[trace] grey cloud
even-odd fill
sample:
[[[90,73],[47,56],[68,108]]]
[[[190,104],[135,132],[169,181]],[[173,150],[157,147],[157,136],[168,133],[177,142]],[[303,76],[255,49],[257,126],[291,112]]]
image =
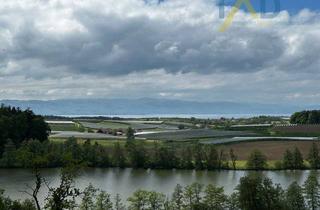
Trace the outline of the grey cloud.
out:
[[[207,101],[222,100],[284,102],[319,102],[319,69],[320,33],[319,14],[305,12],[294,17],[280,16],[271,21],[268,27],[261,27],[245,14],[241,13],[226,33],[219,33],[218,28],[222,21],[218,19],[217,7],[204,0],[178,0],[166,1],[158,5],[153,2],[147,5],[139,0],[104,0],[89,0],[93,3],[70,4],[65,1],[44,1],[39,5],[33,0],[19,0],[22,6],[0,6],[0,98],[39,99],[74,98],[102,98],[113,97],[136,98],[143,97],[172,98]],[[11,0],[11,5],[17,4],[18,0]],[[49,5],[53,2],[61,2],[57,5]]]
[[[12,35],[12,46],[8,46],[6,53],[1,60],[3,65],[10,61],[19,62],[26,60],[36,60],[41,63],[43,69],[61,68],[70,73],[109,75],[123,75],[133,72],[145,72],[152,69],[164,69],[168,72],[174,73],[181,72],[196,72],[202,74],[207,74],[217,72],[254,72],[263,70],[267,68],[280,68],[287,71],[286,67],[296,66],[295,56],[306,58],[306,63],[297,66],[296,68],[307,65],[310,59],[318,59],[318,55],[313,52],[319,50],[314,46],[309,46],[310,42],[304,41],[304,52],[285,58],[285,52],[288,47],[281,34],[274,30],[262,30],[255,28],[243,27],[237,23],[225,33],[217,33],[218,20],[193,22],[189,19],[179,20],[163,16],[151,17],[145,10],[153,11],[155,6],[138,10],[137,15],[130,17],[113,12],[97,12],[94,7],[70,7],[72,13],[71,18],[83,27],[84,31],[73,31],[66,33],[54,33],[55,28],[51,29],[52,33],[42,31],[39,27],[38,13],[45,17],[47,16],[40,10],[19,19],[20,23],[18,29],[13,29],[8,19],[0,17],[0,21]],[[16,11],[10,11],[15,16],[28,13],[21,9]],[[208,10],[199,19],[211,15]],[[199,4],[206,4],[207,2],[201,0]],[[57,22],[66,20],[57,18]],[[54,10],[49,6],[46,10]],[[315,42],[320,38],[315,37]],[[191,17],[193,11],[189,11]]]

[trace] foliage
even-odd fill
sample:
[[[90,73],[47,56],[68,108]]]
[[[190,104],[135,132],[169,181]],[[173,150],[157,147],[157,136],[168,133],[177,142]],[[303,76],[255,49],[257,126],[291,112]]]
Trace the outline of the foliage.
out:
[[[0,158],[5,150],[5,145],[9,143],[14,145],[17,149],[23,141],[32,139],[36,139],[42,142],[48,139],[48,135],[50,131],[49,125],[45,122],[43,116],[35,115],[30,109],[23,111],[18,108],[12,107],[7,107],[1,104],[0,111]]]
[[[136,139],[135,138],[135,132],[133,128],[129,127],[128,128],[126,134],[128,142],[129,141]]]
[[[284,156],[283,157],[283,167],[286,169],[294,169],[293,159],[293,155],[289,149],[288,148],[285,152]]]
[[[121,147],[119,142],[116,142],[114,146],[113,155],[113,165],[117,167],[124,168],[125,166],[125,155],[123,150],[122,147]]]
[[[264,155],[258,150],[254,150],[250,155],[247,162],[247,168],[253,170],[261,170],[266,168],[267,162],[266,164],[266,159],[265,155]]]
[[[295,210],[318,209],[319,205],[319,193],[320,189],[317,180],[316,173],[312,172],[305,183],[304,189],[295,182],[290,185],[285,192],[279,185],[273,184],[271,180],[257,173],[251,173],[246,176],[241,178],[239,184],[233,193],[229,197],[224,193],[224,189],[210,184],[205,187],[197,182],[184,187],[180,185],[176,186],[172,195],[167,197],[162,193],[154,191],[140,190],[135,191],[127,200],[128,206],[123,204],[119,195],[116,195],[112,202],[111,195],[90,185],[81,192],[81,190],[75,194],[70,192],[79,191],[68,183],[74,183],[75,173],[73,171],[69,177],[67,183],[62,179],[59,187],[54,189],[54,193],[60,193],[68,196],[54,196],[51,186],[45,209],[57,210],[68,209],[93,210],[169,210],[222,210],[226,209],[231,210]],[[3,191],[0,191],[0,209],[11,210],[36,210],[35,205],[29,200],[20,202],[12,200],[3,196]],[[70,168],[66,172],[62,171],[61,176],[66,173],[70,173]],[[54,199],[57,203],[53,202]]]
[[[171,199],[172,207],[177,210],[181,210],[183,207],[183,187],[181,185],[177,184],[172,195],[172,201]]]
[[[152,191],[139,190],[135,192],[134,193],[132,196],[128,198],[129,203],[129,209],[132,210],[139,210],[146,209],[155,210],[159,210],[164,209],[165,195],[161,193],[159,193]]]
[[[306,200],[308,204],[309,209],[310,209],[314,210],[319,208],[320,206],[320,185],[317,179],[317,172],[315,171],[311,171],[307,179],[304,184],[304,189],[306,197]]]
[[[297,182],[293,182],[288,188],[286,192],[286,197],[287,205],[290,210],[306,210],[305,200],[303,196],[303,191],[302,187],[299,186]]]
[[[229,152],[230,158],[232,162],[232,166],[234,170],[236,169],[236,165],[237,157],[234,153],[233,149],[231,148]]]
[[[284,198],[284,193],[282,189],[279,185],[274,185],[270,179],[262,177],[256,174],[251,174],[247,176],[240,179],[240,183],[237,188],[239,195],[239,204],[241,209],[250,210],[260,210],[285,209],[285,203],[282,199]]]
[[[304,168],[303,157],[300,151],[296,146],[293,151],[289,150],[290,149],[286,150],[286,151],[283,157],[282,163],[282,167],[285,169],[292,169],[290,170],[297,169],[302,169]]]
[[[49,192],[48,196],[45,201],[47,201],[45,206],[47,209],[54,210],[71,209],[75,207],[76,205],[75,198],[79,196],[80,194],[80,190],[76,188],[74,183],[74,179],[77,175],[78,171],[78,167],[73,165],[70,165],[70,166],[62,169],[60,179],[61,179],[60,184],[57,188],[52,187],[48,186],[49,190]]]
[[[290,119],[290,123],[295,124],[319,124],[320,122],[320,110],[310,110],[312,111],[307,111],[297,112],[292,115]]]
[[[31,200],[17,201],[19,200],[12,200],[9,198],[4,196],[4,191],[0,189],[0,209],[3,210],[36,210],[36,208],[34,204]]]
[[[308,155],[308,159],[307,159],[310,164],[311,168],[315,169],[319,167],[320,165],[320,161],[319,150],[317,145],[314,141],[311,147]]]
[[[95,207],[96,210],[112,210],[113,208],[113,204],[111,200],[111,195],[109,194],[104,191],[100,191],[97,197]]]
[[[224,189],[221,187],[216,187],[210,184],[206,187],[205,191],[204,202],[204,203],[207,208],[211,209],[222,210],[226,208],[227,201],[227,197],[224,193]]]

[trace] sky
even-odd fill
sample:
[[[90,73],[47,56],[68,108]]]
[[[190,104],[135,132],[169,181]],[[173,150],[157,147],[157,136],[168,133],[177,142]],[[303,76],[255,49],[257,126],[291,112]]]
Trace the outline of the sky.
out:
[[[225,101],[294,104],[320,104],[320,1],[312,0],[280,0],[280,11],[275,13],[272,5],[267,5],[267,13],[274,13],[273,17],[254,19],[244,7],[236,14],[230,27],[223,33],[218,30],[225,20],[219,16],[221,9],[216,0],[167,0],[163,1],[151,0],[0,0],[0,99],[43,100],[85,98],[152,98],[203,101]],[[226,0],[225,14],[228,15],[235,1]],[[261,1],[251,0],[257,12],[260,12],[259,6]]]

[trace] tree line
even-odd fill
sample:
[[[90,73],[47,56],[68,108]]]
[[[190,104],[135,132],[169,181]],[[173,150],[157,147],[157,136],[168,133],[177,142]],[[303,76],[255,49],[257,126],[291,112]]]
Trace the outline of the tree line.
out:
[[[320,124],[320,110],[312,110],[310,111],[305,111],[297,112],[292,115],[290,119],[290,123],[295,124]]]
[[[295,182],[291,183],[287,189],[283,189],[279,184],[274,184],[272,180],[260,174],[251,172],[247,175],[241,178],[239,183],[231,195],[226,195],[223,187],[218,187],[210,184],[206,186],[198,183],[194,183],[186,186],[177,185],[171,195],[166,195],[160,192],[143,190],[142,189],[135,191],[124,203],[120,195],[112,195],[102,190],[95,188],[91,185],[82,190],[78,189],[75,184],[75,179],[80,169],[72,168],[63,168],[60,177],[60,184],[56,187],[50,186],[42,176],[37,172],[35,172],[35,187],[25,192],[30,195],[30,199],[24,200],[13,200],[5,196],[3,190],[0,190],[0,209],[11,210],[38,210],[42,209],[55,210],[71,209],[74,210],[145,210],[303,210],[310,209],[315,210],[320,208],[320,185],[318,181],[318,171],[311,171],[308,177],[302,186]],[[44,205],[40,205],[38,197],[40,187],[47,187],[49,191],[44,201]]]
[[[135,168],[168,169],[190,169],[203,170],[238,169],[238,158],[233,149],[226,151],[222,149],[218,149],[213,145],[196,143],[192,145],[186,145],[182,147],[176,147],[170,144],[160,144],[156,142],[147,146],[144,141],[136,140],[129,140],[125,143],[121,142],[116,142],[111,146],[106,147],[99,144],[97,142],[93,143],[87,139],[83,144],[79,144],[75,138],[70,138],[62,143],[56,143],[48,141],[41,142],[37,140],[31,140],[22,142],[19,148],[16,148],[14,144],[10,141],[5,144],[4,151],[0,159],[0,167],[5,168],[31,168],[35,162],[39,167],[48,168],[64,166],[67,161],[71,160],[76,161],[79,165],[84,164],[90,167],[117,167],[124,168],[128,167]],[[308,168],[315,169],[320,169],[320,155],[317,143],[314,141],[306,158],[305,159],[298,148],[286,151],[283,156],[282,160],[276,162],[273,169],[304,169]],[[257,170],[270,169],[266,156],[258,150],[254,150],[249,156],[246,162],[245,168],[251,170]]]

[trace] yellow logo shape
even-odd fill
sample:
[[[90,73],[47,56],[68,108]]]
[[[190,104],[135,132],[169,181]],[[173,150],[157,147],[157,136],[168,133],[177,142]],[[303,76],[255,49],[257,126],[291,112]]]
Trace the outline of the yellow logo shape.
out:
[[[237,1],[233,7],[231,11],[226,18],[226,19],[222,25],[220,26],[219,31],[221,32],[225,32],[231,25],[233,21],[234,17],[239,10],[242,4],[245,4],[246,7],[250,13],[253,17],[255,19],[259,19],[259,17],[257,13],[253,7],[250,1],[251,0],[237,0]]]

